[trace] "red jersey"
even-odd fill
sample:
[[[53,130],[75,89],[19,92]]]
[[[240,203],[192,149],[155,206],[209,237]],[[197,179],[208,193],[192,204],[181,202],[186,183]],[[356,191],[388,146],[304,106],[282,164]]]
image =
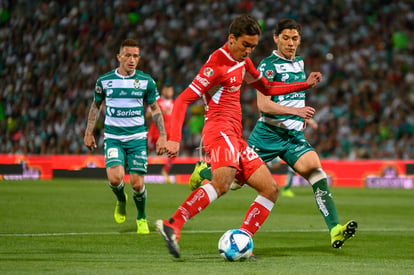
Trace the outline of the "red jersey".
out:
[[[255,67],[249,57],[241,62],[236,61],[231,55],[226,44],[211,55],[192,82],[180,95],[175,102],[175,106],[172,117],[171,132],[170,140],[180,142],[182,126],[188,104],[202,97],[205,106],[206,114],[206,119],[203,131],[203,136],[209,135],[209,138],[219,137],[222,132],[229,136],[242,136],[242,114],[240,100],[240,90],[243,80],[266,95],[278,95],[308,89],[307,82],[288,83],[274,82],[268,81]]]
[[[172,99],[163,99],[161,96],[157,101],[163,115],[164,124],[167,135],[167,139],[169,137],[171,121],[173,107],[174,105],[174,100]],[[154,145],[154,147],[159,136],[159,133],[157,128],[154,122],[152,122],[149,128],[148,133],[148,140],[150,145]]]

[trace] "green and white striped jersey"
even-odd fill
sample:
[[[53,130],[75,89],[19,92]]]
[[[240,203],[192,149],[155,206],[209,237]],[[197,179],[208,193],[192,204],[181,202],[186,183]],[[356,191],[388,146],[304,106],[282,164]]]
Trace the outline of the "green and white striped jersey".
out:
[[[259,66],[259,70],[268,80],[288,83],[304,81],[306,80],[306,75],[304,71],[304,61],[300,56],[296,56],[294,60],[288,60],[278,55],[276,51],[273,51],[271,55],[262,60]],[[262,113],[259,121],[282,128],[292,130],[290,129],[301,131],[303,130],[304,122],[303,118],[292,115],[274,115]],[[306,94],[304,90],[299,92],[291,93],[286,95],[272,96],[271,99],[275,102],[281,105],[291,107],[305,107],[305,98]]]
[[[95,101],[99,103],[105,102],[104,139],[116,139],[124,142],[137,139],[143,139],[147,138],[148,129],[145,123],[145,113],[144,102],[151,104],[159,98],[159,94],[154,80],[148,75],[136,69],[133,75],[125,76],[118,73],[116,69],[99,77],[96,83],[94,95]]]

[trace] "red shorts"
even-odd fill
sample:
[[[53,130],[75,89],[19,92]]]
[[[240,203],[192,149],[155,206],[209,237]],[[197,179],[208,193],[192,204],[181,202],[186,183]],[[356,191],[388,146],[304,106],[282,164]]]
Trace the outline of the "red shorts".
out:
[[[264,163],[258,155],[252,148],[248,146],[247,142],[240,137],[232,136],[228,136],[223,133],[220,137],[212,138],[204,137],[203,140],[204,149],[208,156],[207,162],[210,162],[212,172],[216,168],[228,166],[234,167],[237,169],[236,178],[239,182],[245,182],[253,173],[256,170]]]

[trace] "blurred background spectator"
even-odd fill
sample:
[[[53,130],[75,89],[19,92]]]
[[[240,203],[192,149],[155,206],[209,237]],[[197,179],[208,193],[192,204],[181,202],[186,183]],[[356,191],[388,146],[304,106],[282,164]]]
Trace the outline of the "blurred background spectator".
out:
[[[161,0],[96,0],[52,1],[0,0],[0,153],[13,154],[85,154],[87,150],[83,143],[83,132],[86,126],[87,108],[90,104],[96,79],[100,75],[117,67],[114,49],[126,37],[140,40],[142,57],[139,69],[153,76],[160,88],[165,83],[173,83],[176,95],[187,86],[211,52],[222,45],[226,38],[228,24],[233,17],[241,13],[249,13],[258,19],[264,30],[259,45],[251,56],[256,65],[273,50],[272,38],[274,23],[284,17],[291,17],[303,25],[302,43],[298,52],[305,59],[306,71],[321,71],[325,77],[323,83],[309,93],[308,103],[317,109],[315,119],[321,128],[311,136],[310,141],[323,158],[360,159],[414,159],[414,6],[411,0],[346,0],[342,1],[312,0],[270,1],[201,0],[193,1]],[[199,139],[200,111],[196,107],[188,109],[187,124],[184,128],[188,143],[184,142],[182,155],[198,155],[196,148]],[[244,136],[248,136],[258,117],[254,90],[246,86],[241,97],[244,115]],[[96,131],[102,153],[102,121]],[[190,118],[192,112],[197,118]]]

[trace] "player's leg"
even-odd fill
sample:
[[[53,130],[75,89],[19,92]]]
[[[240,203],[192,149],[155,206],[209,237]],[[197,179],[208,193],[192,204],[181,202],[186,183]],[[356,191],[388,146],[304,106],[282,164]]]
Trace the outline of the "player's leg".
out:
[[[194,169],[190,177],[189,184],[190,188],[192,191],[200,187],[205,179],[209,181],[211,181],[212,177],[211,171],[211,167],[206,164],[203,160],[199,160],[196,164]],[[245,183],[241,183],[237,181],[233,181],[230,186],[230,190],[236,190],[240,189],[243,185]]]
[[[164,239],[170,252],[174,257],[179,258],[180,254],[178,243],[181,229],[187,221],[205,209],[210,204],[222,195],[226,193],[229,188],[230,184],[233,180],[236,173],[236,168],[232,167],[219,167],[213,171],[213,178],[211,182],[203,185],[192,192],[179,207],[169,220],[161,220],[157,221],[157,228]]]
[[[311,185],[315,196],[315,200],[319,210],[322,215],[331,234],[331,243],[334,248],[340,248],[347,239],[354,236],[358,224],[354,221],[350,221],[344,225],[340,225],[339,222],[336,206],[333,198],[328,186],[326,173],[322,169],[319,157],[315,151],[309,151],[302,155],[296,162],[294,166],[295,170],[305,178]]]
[[[207,153],[214,156],[211,161],[212,169],[212,181],[199,187],[191,193],[175,212],[170,219],[157,221],[157,227],[165,242],[171,254],[176,258],[180,257],[178,242],[180,235],[180,230],[187,221],[205,209],[208,205],[227,192],[236,174],[239,163],[240,149],[240,145],[239,138],[234,137],[223,134],[222,138],[211,138],[210,142],[205,139],[205,144],[208,149]]]
[[[137,234],[148,234],[150,233],[146,216],[146,211],[145,213],[146,208],[147,192],[144,182],[144,175],[136,174],[131,171],[130,176],[131,184],[133,192],[133,198],[137,211],[137,216],[136,220],[137,228]]]
[[[294,193],[291,189],[292,183],[293,183],[293,179],[295,175],[295,171],[289,166],[288,165],[288,170],[286,176],[286,182],[284,187],[281,193],[282,196],[289,197],[294,197],[295,194]]]
[[[107,176],[109,181],[109,185],[112,191],[116,195],[117,200],[114,212],[114,218],[116,223],[121,223],[125,222],[126,218],[126,206],[127,196],[124,189],[124,182],[123,180],[125,172],[124,167],[125,159],[125,155],[123,150],[120,145],[119,141],[109,139],[105,141],[104,147],[105,151],[105,163]]]
[[[274,179],[271,174],[267,166],[263,163],[249,176],[246,182],[258,192],[258,194],[254,202],[252,203],[247,212],[241,228],[247,232],[251,235],[255,234],[260,227],[266,220],[276,201],[279,193],[279,187]]]
[[[130,174],[130,178],[133,194],[133,198],[137,211],[137,217],[136,221],[138,234],[150,234],[149,230],[148,225],[146,218],[146,214],[145,210],[146,208],[147,192],[144,182],[144,176],[147,172],[148,159],[147,156],[147,144],[145,140],[133,140],[135,141],[130,141],[125,145],[126,147],[128,168]]]

